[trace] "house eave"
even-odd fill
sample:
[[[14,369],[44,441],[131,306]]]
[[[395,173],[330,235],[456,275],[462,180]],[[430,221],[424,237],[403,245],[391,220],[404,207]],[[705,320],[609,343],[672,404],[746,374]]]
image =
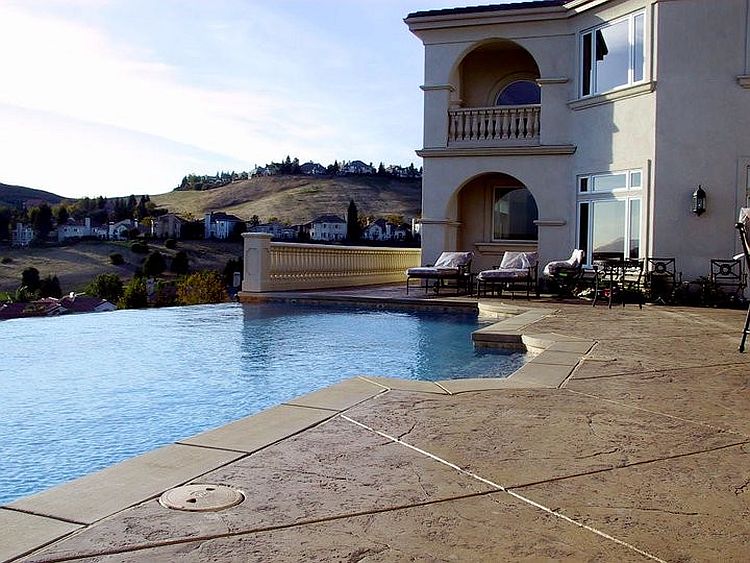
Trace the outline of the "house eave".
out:
[[[486,25],[544,21],[566,19],[569,15],[565,6],[553,6],[551,7],[520,9],[504,12],[472,12],[460,14],[452,14],[410,17],[405,18],[404,21],[412,32],[427,30]]]

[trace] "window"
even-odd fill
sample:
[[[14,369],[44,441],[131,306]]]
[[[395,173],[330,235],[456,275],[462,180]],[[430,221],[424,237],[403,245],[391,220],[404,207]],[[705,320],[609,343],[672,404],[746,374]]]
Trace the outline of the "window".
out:
[[[585,96],[597,94],[643,81],[645,62],[645,16],[643,12],[638,12],[581,34],[581,95]]]
[[[495,187],[494,192],[493,221],[493,240],[537,240],[538,234],[538,226],[534,223],[538,218],[538,209],[532,194],[524,187]]]
[[[640,170],[607,173],[578,177],[578,247],[586,252],[587,261],[616,258],[639,258],[641,254],[641,188],[642,174]]]
[[[496,101],[496,105],[529,105],[541,103],[541,91],[539,86],[536,82],[529,80],[518,80],[506,86],[499,94]]]

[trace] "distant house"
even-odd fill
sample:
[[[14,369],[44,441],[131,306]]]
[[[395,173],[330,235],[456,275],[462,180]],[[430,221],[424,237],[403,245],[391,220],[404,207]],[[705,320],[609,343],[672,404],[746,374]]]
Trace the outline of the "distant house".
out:
[[[83,295],[83,294],[70,293],[69,295],[65,296],[58,300],[61,307],[63,307],[67,312],[74,313],[106,312],[116,310],[116,306],[109,301],[96,297]]]
[[[247,232],[264,233],[271,234],[272,238],[280,240],[296,240],[298,235],[298,230],[291,226],[285,225],[278,221],[273,221],[268,223],[251,226],[248,225]]]
[[[364,239],[375,241],[392,241],[405,240],[409,231],[408,225],[403,224],[396,224],[389,222],[384,219],[380,218],[367,225],[363,230],[362,235]]]
[[[127,240],[129,232],[136,227],[135,221],[131,219],[125,219],[118,222],[109,223],[108,228],[108,240]]]
[[[87,217],[82,221],[77,221],[71,218],[65,224],[58,225],[57,230],[57,236],[58,242],[73,239],[79,239],[85,237],[89,237],[93,236],[92,232],[91,219]]]
[[[233,215],[222,212],[210,212],[205,214],[204,223],[204,237],[207,239],[215,238],[216,239],[228,239],[235,231],[238,225],[244,225],[245,221]]]
[[[151,236],[158,238],[170,238],[177,239],[181,238],[181,230],[186,221],[173,213],[168,213],[155,218],[154,217],[151,227]]]
[[[34,232],[31,226],[29,226],[21,222],[17,222],[14,229],[12,231],[12,235],[11,242],[12,246],[21,247],[28,247],[34,237]]]
[[[375,174],[376,171],[375,168],[359,160],[355,160],[345,164],[341,167],[340,174],[343,175],[366,175]]]
[[[313,176],[317,176],[326,175],[327,171],[326,167],[322,166],[321,164],[310,161],[310,162],[305,163],[300,166],[300,173],[304,175]]]
[[[318,241],[339,241],[346,238],[346,221],[335,215],[324,215],[317,218],[311,222],[310,231],[310,239]]]
[[[280,174],[280,169],[278,165],[272,163],[267,166],[263,167],[255,167],[253,171],[251,171],[251,177],[274,176]]]

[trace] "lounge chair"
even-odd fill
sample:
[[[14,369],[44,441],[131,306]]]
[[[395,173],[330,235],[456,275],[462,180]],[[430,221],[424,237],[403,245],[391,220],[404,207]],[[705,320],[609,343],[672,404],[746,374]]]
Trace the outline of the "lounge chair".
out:
[[[477,294],[481,296],[483,291],[485,296],[489,287],[494,292],[495,288],[499,290],[501,296],[503,289],[511,289],[511,298],[514,298],[514,289],[520,284],[525,287],[527,299],[530,298],[531,289],[537,287],[538,256],[536,252],[521,252],[505,251],[500,264],[496,269],[484,270],[477,275]]]
[[[750,271],[750,208],[744,208],[740,210],[739,220],[735,227],[738,229],[743,249],[743,254],[737,256],[734,258],[744,256],[746,264],[747,270]],[[750,333],[750,308],[749,306],[746,318],[739,348],[739,352],[744,352],[747,338]]]
[[[462,288],[468,291],[471,285],[470,280],[471,276],[470,271],[473,258],[473,252],[443,252],[433,266],[428,266],[409,268],[406,272],[407,277],[406,290],[408,296],[410,283],[411,278],[424,280],[425,294],[428,289],[430,280],[435,280],[434,289],[437,294],[447,280],[455,280],[457,295]]]
[[[553,280],[563,294],[570,294],[583,273],[583,264],[585,257],[585,251],[576,248],[572,253],[570,258],[566,260],[554,261],[547,263],[543,271],[544,276]]]

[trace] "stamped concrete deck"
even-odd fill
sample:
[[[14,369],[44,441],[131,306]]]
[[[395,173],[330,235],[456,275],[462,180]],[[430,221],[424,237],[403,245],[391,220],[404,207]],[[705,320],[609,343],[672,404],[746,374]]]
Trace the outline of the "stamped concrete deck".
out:
[[[507,380],[477,380],[433,383],[362,376],[32,497],[0,509],[0,560],[41,561],[539,561],[748,561],[750,550],[750,355],[736,352],[743,311],[657,307],[593,308],[584,304],[515,301],[511,308],[485,302],[486,313],[510,320],[483,332],[478,341],[491,344],[522,341],[538,353],[532,362]],[[219,512],[181,512],[165,508],[156,500],[162,491],[187,482],[230,485],[246,493],[245,502]]]

